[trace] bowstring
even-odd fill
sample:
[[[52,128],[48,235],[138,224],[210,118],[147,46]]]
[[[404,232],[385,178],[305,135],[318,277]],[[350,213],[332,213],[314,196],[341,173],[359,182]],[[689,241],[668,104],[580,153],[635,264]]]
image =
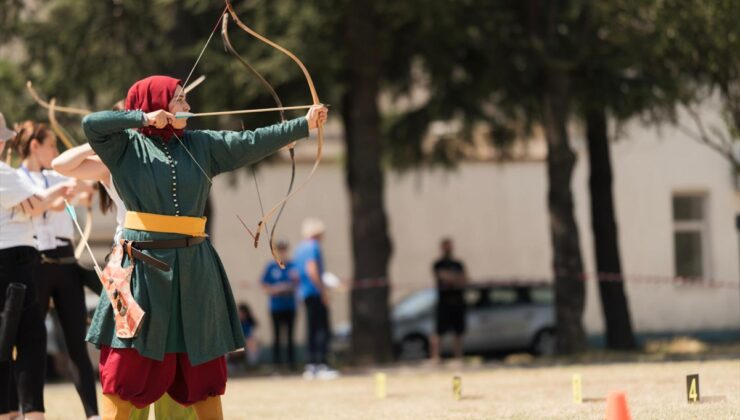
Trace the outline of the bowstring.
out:
[[[203,168],[198,162],[197,160],[185,145],[183,141],[180,138],[174,131],[171,127],[172,134],[190,157],[191,159],[196,165],[204,176],[209,182],[212,187],[213,185],[212,178],[208,176],[208,175]],[[248,228],[246,224],[241,218],[238,214],[236,216],[251,237],[255,239],[254,233]],[[252,166],[253,173],[253,177],[257,175],[254,173],[254,169]],[[262,203],[260,198],[260,206],[262,209]],[[259,189],[257,186],[258,195],[259,197]],[[256,180],[255,183],[256,186]]]
[[[174,137],[178,140],[179,143],[190,157],[193,162],[195,163],[202,173],[212,186],[213,185],[213,181],[212,180],[205,171],[185,145],[183,141],[179,138],[172,128],[171,129],[172,133]]]
[[[191,68],[185,81],[183,86],[187,86],[188,83],[199,63],[215,33],[218,29],[228,10],[228,6],[226,6],[220,15],[220,16],[209,35],[194,64]],[[171,130],[173,135],[202,173],[209,182],[212,187],[213,184],[212,180],[208,175],[179,137],[174,131],[171,127]],[[258,184],[256,178],[256,172],[253,165],[252,168],[252,176],[254,181],[260,208],[264,217],[264,208]],[[255,239],[254,235],[237,214],[237,217],[247,230],[248,233]],[[267,230],[269,239],[272,243],[272,233],[269,229],[269,226],[265,222],[265,227]],[[242,129],[244,130],[243,121],[242,123]]]
[[[190,70],[185,82],[182,86],[185,87],[188,83],[201,59],[210,42],[219,26],[223,17],[224,13],[227,12],[228,8],[225,8],[223,12],[219,16],[219,18],[216,23],[203,47],[200,52],[194,64]]]
[[[254,165],[251,166],[252,175],[258,199],[260,210],[263,216],[263,218],[265,213],[263,203],[261,197],[260,191],[256,177],[257,177],[256,171]],[[272,235],[268,235],[268,239],[270,239],[271,241]]]
[[[252,174],[259,205],[262,216],[264,217],[265,212],[264,211],[263,200],[262,202],[260,190],[257,180],[257,176],[255,168],[255,164],[251,164],[250,167]],[[242,131],[245,131],[245,127],[243,121],[244,120],[240,120]],[[268,239],[272,242],[272,235],[268,233]],[[253,238],[255,238],[254,234],[247,228],[248,231]],[[244,224],[241,218],[240,221]],[[245,227],[246,229],[246,224]],[[267,229],[267,224],[266,227]]]
[[[184,84],[182,84],[183,88],[187,85],[204,53],[220,24],[224,14],[229,9],[225,8],[223,12],[220,13],[219,18],[216,23],[203,47],[200,52],[194,64],[191,68]],[[172,127],[170,127],[173,135],[200,170],[212,186],[213,184],[212,180],[205,171],[182,141],[177,135]]]
[[[200,51],[183,84],[182,83],[183,89],[187,86],[189,81],[198,65],[208,46],[220,24],[224,14],[229,8],[225,8],[223,12],[220,13],[218,19],[205,43]],[[211,186],[213,186],[213,182],[210,176],[206,172],[180,138],[171,126],[170,128],[173,135],[199,169]]]

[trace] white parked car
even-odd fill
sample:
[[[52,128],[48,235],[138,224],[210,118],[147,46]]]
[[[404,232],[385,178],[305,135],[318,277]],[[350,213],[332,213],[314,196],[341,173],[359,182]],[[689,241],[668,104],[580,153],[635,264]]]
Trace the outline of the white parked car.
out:
[[[475,283],[468,286],[465,291],[466,313],[466,333],[464,339],[464,353],[482,353],[525,350],[540,355],[554,354],[555,350],[555,327],[552,285],[544,283]],[[413,293],[403,299],[392,309],[392,335],[399,359],[413,359],[427,357],[429,349],[429,337],[435,332],[435,309],[438,292],[430,287]],[[349,351],[351,328],[349,323],[336,328],[333,349],[338,352]],[[442,341],[442,353],[452,353],[450,337]]]

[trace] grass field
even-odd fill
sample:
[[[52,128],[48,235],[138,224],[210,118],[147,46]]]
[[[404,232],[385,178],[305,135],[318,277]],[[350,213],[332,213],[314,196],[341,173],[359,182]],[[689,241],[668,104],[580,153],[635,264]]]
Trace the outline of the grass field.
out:
[[[509,367],[503,363],[449,367],[401,367],[383,370],[387,375],[387,398],[382,400],[376,397],[373,371],[353,373],[332,381],[306,381],[299,377],[243,377],[230,380],[223,401],[225,418],[230,419],[507,419],[600,419],[605,417],[605,397],[610,391],[621,390],[626,392],[633,419],[740,419],[740,359],[706,361],[622,363],[556,366]],[[85,418],[72,384],[54,384],[45,388],[48,419],[80,419]],[[704,403],[690,405],[686,401],[685,375],[700,373],[700,390]],[[574,373],[582,375],[584,404],[572,403],[571,380]],[[455,400],[452,393],[452,378],[456,373],[462,377],[462,400]]]

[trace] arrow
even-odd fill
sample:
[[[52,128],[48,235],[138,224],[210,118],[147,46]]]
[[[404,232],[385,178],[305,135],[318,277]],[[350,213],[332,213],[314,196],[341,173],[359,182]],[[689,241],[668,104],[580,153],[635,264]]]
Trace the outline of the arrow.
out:
[[[95,270],[98,276],[102,279],[102,271],[99,266],[89,246],[88,242],[85,238],[83,231],[78,222],[76,213],[74,209],[66,199],[64,199],[65,206],[66,210],[72,219],[77,229],[81,236],[81,240],[84,241],[84,244],[94,264]]]
[[[211,116],[224,115],[246,114],[255,113],[273,112],[287,110],[294,110],[309,109],[315,105],[301,105],[299,106],[279,107],[255,109],[250,109],[230,111],[210,112],[200,113],[182,112],[178,112],[175,114],[175,118],[180,119],[187,118]],[[325,108],[330,106],[325,104]]]
[[[183,89],[184,93],[188,93],[203,82],[206,78],[206,75],[202,75],[196,79],[188,85]]]

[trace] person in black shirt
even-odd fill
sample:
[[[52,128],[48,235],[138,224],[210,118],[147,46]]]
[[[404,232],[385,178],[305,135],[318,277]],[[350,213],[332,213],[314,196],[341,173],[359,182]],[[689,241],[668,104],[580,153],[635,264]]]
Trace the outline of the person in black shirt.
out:
[[[449,332],[454,333],[454,356],[459,359],[463,356],[463,336],[466,328],[465,313],[464,288],[467,282],[467,277],[463,263],[453,257],[453,244],[451,238],[444,238],[441,243],[442,256],[434,263],[433,268],[438,294],[438,301],[436,311],[436,334],[431,337],[430,344],[430,354],[433,360],[440,361],[440,337]]]

